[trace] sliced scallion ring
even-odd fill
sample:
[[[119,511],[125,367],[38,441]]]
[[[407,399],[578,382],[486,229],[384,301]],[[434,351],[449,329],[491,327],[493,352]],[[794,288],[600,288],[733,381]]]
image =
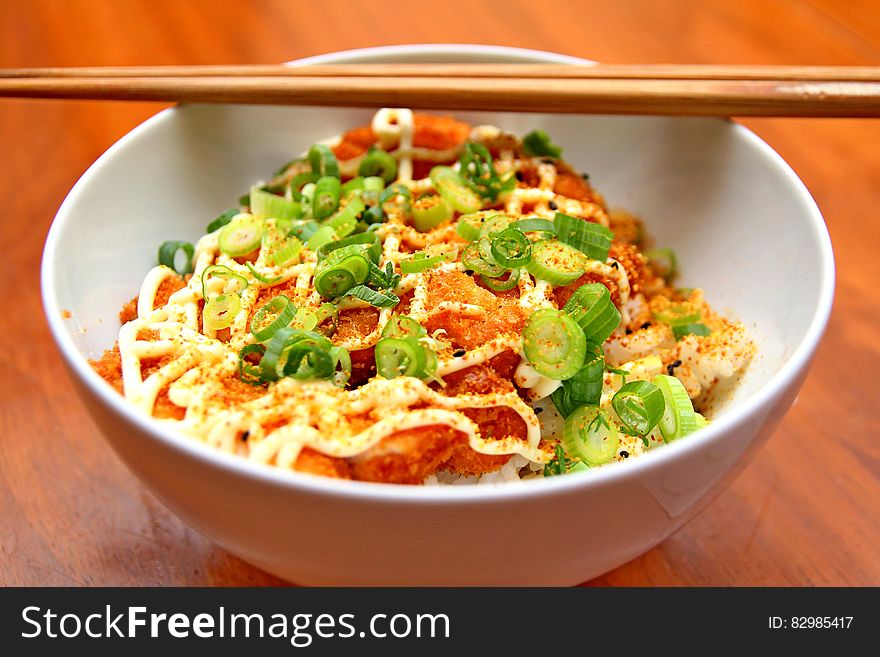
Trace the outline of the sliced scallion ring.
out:
[[[375,147],[372,147],[365,155],[360,163],[358,172],[360,176],[381,177],[386,184],[392,183],[397,177],[398,164],[394,157],[385,151]]]
[[[529,318],[523,331],[523,347],[526,357],[539,374],[557,380],[566,380],[576,375],[583,365],[586,353],[586,341],[583,330],[569,315],[554,309],[542,309],[533,313]]]
[[[280,220],[291,220],[299,218],[303,216],[303,211],[302,207],[299,203],[271,193],[263,190],[257,187],[252,187],[250,195],[250,204],[251,214],[263,218],[274,218]]]
[[[266,350],[264,345],[258,343],[247,345],[240,350],[238,354],[238,367],[239,377],[242,381],[251,385],[260,385],[264,383],[261,374],[261,370],[259,364],[255,365],[247,361],[247,356],[258,353],[261,359]]]
[[[494,262],[486,261],[481,255],[478,243],[471,243],[463,251],[461,257],[461,261],[464,267],[481,275],[494,278],[500,276],[504,273],[505,269],[502,265]]]
[[[659,427],[665,442],[669,442],[684,437],[698,428],[698,421],[688,394],[680,380],[673,376],[658,374],[652,378],[652,383],[660,389],[664,397],[665,404],[663,413],[659,421]]]
[[[511,171],[503,177],[499,176],[494,167],[493,159],[489,151],[484,145],[473,142],[467,142],[459,161],[459,174],[466,185],[481,197],[494,201],[500,196],[513,190],[516,185],[516,180]]]
[[[227,328],[232,324],[236,316],[240,311],[242,307],[240,297],[236,294],[226,294],[210,298],[205,304],[203,311],[203,324],[206,329],[213,330],[219,330]]]
[[[461,176],[452,167],[436,166],[430,171],[430,179],[435,190],[457,211],[464,214],[476,212],[482,208],[482,200],[479,195],[467,186]]]
[[[420,232],[427,232],[452,218],[453,214],[453,208],[444,198],[436,194],[428,194],[416,200],[412,205],[412,212],[413,226]]]
[[[382,246],[380,239],[374,232],[366,232],[364,233],[356,234],[340,240],[326,243],[317,250],[318,261],[321,261],[329,257],[334,253],[344,248],[351,246],[359,246],[369,257],[374,263],[378,263],[381,256]]]
[[[522,140],[524,154],[530,157],[544,157],[560,158],[563,150],[558,146],[553,144],[548,134],[543,130],[539,129],[535,129],[524,136]]]
[[[416,340],[399,338],[381,338],[375,346],[375,357],[378,375],[389,379],[401,376],[419,376],[426,362],[421,346]]]
[[[711,329],[703,323],[687,323],[683,324],[676,324],[672,325],[674,337],[678,340],[682,339],[685,335],[695,335],[704,337],[711,334]]]
[[[520,278],[520,269],[516,268],[510,270],[507,280],[502,280],[500,277],[494,278],[483,276],[481,274],[481,279],[484,285],[496,291],[505,291],[510,290],[517,286]]]
[[[653,313],[653,320],[671,325],[672,326],[689,324],[699,322],[701,315],[700,308],[694,304],[687,302],[670,304],[659,311]]]
[[[277,249],[273,251],[270,257],[275,265],[281,267],[287,267],[292,265],[299,259],[303,246],[302,242],[294,236],[290,236]]]
[[[319,180],[320,175],[314,172],[308,171],[310,172],[303,172],[296,175],[290,180],[288,187],[291,198],[296,202],[300,202],[302,198],[302,190],[305,185],[315,183]]]
[[[563,310],[570,315],[579,324],[587,338],[598,343],[604,343],[619,325],[621,317],[620,313],[611,301],[608,289],[600,283],[590,283],[580,286],[565,305]]]
[[[384,188],[386,184],[384,178],[377,176],[368,176],[363,179],[364,189],[365,192],[381,192]]]
[[[171,268],[179,274],[184,275],[193,272],[193,265],[192,261],[194,256],[195,248],[192,243],[184,241],[165,241],[160,246],[158,252],[158,260],[159,264]],[[176,265],[177,257],[178,253],[183,253],[184,260],[179,269]]]
[[[658,275],[670,281],[676,275],[678,267],[676,254],[672,249],[666,248],[654,249],[645,251],[644,254],[648,259],[650,265]]]
[[[264,222],[258,217],[247,214],[241,214],[228,224],[222,228],[218,236],[218,244],[220,251],[231,257],[241,257],[259,248],[265,227]]]
[[[253,277],[258,281],[264,284],[269,285],[274,285],[283,279],[281,276],[275,277],[270,278],[260,273],[256,268],[251,262],[246,262],[246,265],[250,272]]]
[[[625,427],[641,436],[645,436],[652,431],[663,415],[665,408],[665,398],[659,387],[649,382],[640,380],[630,382],[622,386],[615,394],[612,399],[612,406]]]
[[[236,208],[230,208],[219,215],[207,226],[206,233],[212,233],[218,230],[230,222],[236,215],[240,213],[240,210]]]
[[[366,281],[369,274],[369,261],[363,254],[363,248],[356,253],[324,260],[316,268],[313,284],[316,291],[325,299],[332,300],[341,296],[357,285],[361,284]]]
[[[495,261],[506,267],[521,267],[529,261],[531,252],[531,244],[522,232],[513,228],[508,228],[501,231],[491,238],[491,252]]]
[[[555,239],[535,241],[531,246],[530,259],[526,266],[527,271],[538,279],[544,280],[555,286],[562,286],[570,284],[582,276],[586,270],[587,264],[586,257],[577,249]]]
[[[298,311],[289,298],[284,295],[278,295],[265,304],[256,311],[250,323],[250,331],[259,342],[267,342],[281,329],[289,326]]]
[[[604,464],[612,460],[616,454],[619,446],[619,432],[607,412],[596,406],[582,406],[574,411],[565,421],[563,429],[563,445],[567,453],[573,458],[577,458],[591,466],[596,466]]]
[[[378,206],[383,209],[383,212],[388,212],[387,205],[395,206],[406,215],[411,211],[412,192],[406,185],[399,183],[395,183],[390,185],[380,193],[378,201]]]
[[[329,216],[335,212],[338,207],[341,193],[341,187],[339,178],[332,176],[323,176],[316,182],[312,200],[312,215],[317,220],[321,220]]]
[[[554,223],[558,239],[573,246],[591,258],[602,262],[606,262],[613,237],[613,232],[600,224],[591,222],[585,220],[560,213],[557,213],[554,219]]]
[[[389,321],[383,329],[381,335],[384,339],[386,337],[395,338],[418,338],[427,335],[427,330],[414,319],[408,316],[395,315]]]
[[[364,189],[364,178],[360,176],[353,178],[341,185],[340,192],[342,198],[347,198],[351,196],[358,195],[362,193]]]
[[[537,217],[531,217],[512,222],[508,227],[514,228],[524,233],[534,232],[549,233],[552,235],[556,235],[556,227],[553,221]]]
[[[596,405],[600,404],[603,388],[605,365],[603,345],[587,340],[587,352],[583,366],[574,376],[562,382],[562,386],[556,389],[551,395],[551,399],[562,417],[567,417],[576,409],[584,405]]]
[[[308,157],[312,172],[321,176],[333,176],[337,178],[340,176],[337,158],[329,146],[325,144],[315,144],[309,149]]]
[[[316,251],[326,244],[333,241],[336,237],[336,233],[333,227],[328,225],[322,225],[309,237],[306,243],[306,247],[312,251]]]
[[[227,294],[239,294],[249,286],[247,279],[226,266],[222,265],[211,265],[204,269],[201,276],[202,290],[203,298],[207,300],[215,296]],[[212,279],[220,279],[224,281],[222,287],[218,290],[212,289],[216,286],[211,285]]]
[[[423,253],[417,253],[411,257],[400,262],[401,274],[407,274],[418,273],[432,268],[448,260],[450,258],[446,253],[428,257]]]

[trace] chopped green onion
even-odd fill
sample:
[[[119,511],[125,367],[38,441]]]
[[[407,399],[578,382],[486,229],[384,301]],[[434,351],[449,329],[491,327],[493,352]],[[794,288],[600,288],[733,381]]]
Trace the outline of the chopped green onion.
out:
[[[220,251],[231,257],[237,257],[246,255],[259,247],[265,228],[264,222],[256,216],[245,214],[241,214],[221,229],[218,235],[218,244]]]
[[[360,163],[358,172],[360,176],[381,177],[386,184],[390,184],[396,179],[398,167],[397,162],[393,156],[386,152],[374,146],[369,150]]]
[[[583,330],[569,315],[554,309],[542,309],[533,313],[529,318],[523,331],[523,347],[526,357],[539,374],[557,380],[564,380],[576,375],[583,365],[586,352],[586,341]]]
[[[670,442],[685,436],[698,428],[698,421],[688,394],[684,386],[677,377],[658,374],[652,378],[652,383],[660,389],[664,397],[665,403],[664,410],[659,422],[660,430],[665,442]]]
[[[522,232],[509,228],[499,232],[491,240],[491,252],[496,262],[506,267],[521,267],[529,261],[531,252],[531,244]]]
[[[672,325],[673,334],[676,340],[679,340],[685,336],[691,334],[705,337],[711,334],[711,329],[703,323],[688,323],[684,324],[676,324]]]
[[[678,267],[676,253],[671,249],[665,247],[660,249],[653,249],[643,252],[648,259],[651,266],[657,273],[657,274],[665,279],[670,280],[676,275]]]
[[[556,226],[553,221],[546,219],[534,217],[512,222],[508,227],[514,228],[524,233],[533,232],[540,232],[556,234]]]
[[[364,189],[364,178],[359,176],[351,179],[340,186],[340,194],[341,198],[345,198],[362,193]]]
[[[227,294],[211,298],[206,303],[203,309],[203,322],[206,329],[219,330],[229,327],[233,322],[235,317],[240,311],[242,307],[240,297],[236,294]]]
[[[193,272],[193,265],[192,260],[194,256],[195,248],[192,243],[185,241],[165,241],[160,246],[158,252],[158,260],[159,264],[170,268],[182,275]],[[176,267],[177,253],[182,252],[184,256],[184,261],[180,268]]]
[[[344,347],[332,346],[329,351],[330,355],[333,360],[333,365],[335,384],[340,387],[344,387],[350,378],[352,371],[352,361],[349,353]]]
[[[265,342],[269,340],[281,329],[288,326],[293,320],[296,315],[297,309],[286,295],[278,295],[259,308],[255,313],[250,324],[250,331],[259,342]]]
[[[480,274],[483,284],[492,289],[498,291],[505,291],[510,290],[517,286],[520,276],[520,268],[510,270],[510,271],[507,279],[502,281],[500,277],[494,278],[481,275]]]
[[[312,172],[321,176],[331,176],[339,178],[340,176],[337,159],[330,147],[324,144],[315,144],[309,149],[308,157]]]
[[[671,326],[689,324],[699,322],[701,315],[700,308],[694,304],[687,302],[671,304],[659,311],[653,313],[653,320],[660,322],[665,323]]]
[[[252,187],[250,199],[250,208],[253,215],[264,218],[273,218],[281,220],[290,220],[299,218],[303,216],[303,210],[301,205],[295,201],[291,201],[283,197],[264,191],[257,187]]]
[[[365,205],[361,198],[354,197],[347,202],[346,206],[324,222],[324,224],[333,228],[337,237],[342,238],[346,237],[356,230],[357,226],[357,218],[365,210]]]
[[[381,338],[375,346],[375,357],[378,375],[390,379],[399,376],[417,376],[424,367],[426,360],[422,351],[422,347],[417,340],[398,338]]]
[[[351,246],[360,246],[369,257],[372,262],[378,263],[382,252],[382,245],[378,235],[372,232],[366,232],[347,237],[337,241],[329,242],[321,246],[317,251],[318,260],[321,261],[340,249]]]
[[[334,240],[336,236],[336,233],[333,227],[328,225],[323,225],[318,228],[306,242],[306,247],[312,251],[316,251],[324,245]]]
[[[535,241],[531,246],[531,258],[526,267],[527,271],[538,279],[544,280],[555,286],[563,286],[572,283],[582,276],[586,270],[587,262],[584,254],[575,248],[556,239]]]
[[[363,179],[364,189],[367,192],[381,192],[384,188],[386,183],[382,177],[376,176],[368,176]]]
[[[598,343],[604,343],[619,325],[621,317],[619,312],[611,301],[608,289],[600,283],[589,283],[579,287],[562,309],[567,313],[579,324],[587,338]]]
[[[360,284],[348,289],[343,296],[352,296],[378,308],[395,307],[400,301],[399,297],[390,291],[380,292],[372,289],[362,284]]]
[[[602,225],[560,213],[557,213],[554,220],[558,239],[577,248],[591,258],[602,262],[606,262],[613,237],[613,232]]]
[[[316,326],[318,331],[325,333],[328,335],[332,335],[336,332],[338,325],[338,308],[333,303],[323,303],[315,312],[317,322]],[[331,319],[331,326],[326,329],[322,329],[321,326],[327,319]]]
[[[235,294],[239,294],[250,285],[246,278],[236,273],[228,267],[223,265],[211,265],[204,269],[201,276],[202,290],[202,296],[206,300],[216,295]],[[209,286],[213,278],[223,279],[224,283],[220,291],[215,293],[210,290]]]
[[[382,330],[381,337],[400,338],[418,338],[427,335],[427,330],[413,318],[406,316],[394,315]]]
[[[640,436],[644,436],[651,432],[663,415],[665,408],[665,399],[662,391],[655,385],[646,381],[633,381],[622,386],[615,394],[612,399],[612,406],[625,427]]]
[[[505,214],[496,214],[485,218],[481,225],[479,237],[481,238],[485,237],[492,238],[496,234],[509,226],[512,220],[510,216]]]
[[[488,261],[482,257],[477,243],[470,243],[463,251],[461,255],[461,261],[464,267],[468,270],[476,272],[482,276],[486,276],[494,278],[502,275],[506,269],[503,266],[493,261]]]
[[[329,216],[335,212],[339,205],[339,201],[341,192],[341,186],[338,178],[331,176],[324,176],[319,179],[315,185],[312,203],[312,215],[317,220],[321,220]]]
[[[512,172],[507,174],[501,179],[494,167],[492,156],[486,147],[479,143],[467,142],[460,158],[460,175],[465,184],[482,198],[493,200],[515,188],[516,182]]]
[[[436,166],[431,169],[430,178],[434,188],[456,211],[466,214],[475,212],[481,209],[482,203],[480,196],[466,185],[462,177],[453,168],[446,166]]]
[[[449,256],[446,254],[441,254],[429,257],[422,253],[416,253],[411,258],[400,261],[401,274],[407,274],[418,273],[432,268],[448,260]]]
[[[294,236],[290,236],[280,247],[273,251],[270,257],[276,266],[285,267],[292,265],[295,261],[299,259],[303,246],[302,242]]]
[[[617,453],[619,442],[619,433],[613,422],[605,411],[596,406],[582,406],[573,412],[565,421],[562,441],[566,451],[570,456],[578,458],[590,466],[597,466],[611,461]]]
[[[412,212],[413,226],[420,232],[427,232],[439,225],[449,220],[453,215],[453,208],[444,198],[436,194],[429,194],[418,199],[412,205]]]
[[[482,226],[486,220],[485,213],[481,212],[477,212],[459,216],[456,226],[456,233],[469,242],[473,242],[480,238]]]
[[[313,284],[316,291],[324,298],[330,300],[338,298],[355,286],[363,283],[368,279],[370,262],[363,254],[363,249],[358,249],[357,253],[347,253],[338,257],[324,259],[316,268]],[[353,248],[355,247],[345,247],[342,251]]]
[[[236,215],[240,213],[240,210],[236,208],[230,208],[219,215],[207,226],[206,233],[212,233],[229,223]]]
[[[387,212],[385,206],[389,203],[398,206],[401,212],[405,213],[409,213],[411,208],[412,192],[406,185],[399,183],[395,183],[390,185],[380,193],[378,206],[383,209],[383,212]],[[402,198],[402,200],[397,199]]]
[[[288,185],[290,196],[295,202],[300,202],[303,196],[302,191],[306,185],[315,183],[320,179],[320,175],[314,172],[308,171],[310,172],[303,172],[296,175],[291,179]]]
[[[281,276],[270,278],[265,276],[256,270],[255,266],[250,262],[246,262],[246,265],[254,278],[258,281],[265,284],[269,285],[273,285],[277,283],[282,280]]]
[[[318,316],[310,310],[305,308],[299,308],[291,324],[294,328],[298,328],[311,331],[311,330],[315,329],[318,323]]]
[[[320,226],[317,222],[311,219],[306,220],[301,220],[293,223],[289,230],[288,234],[297,237],[300,241],[305,242],[317,231]]]
[[[567,417],[576,409],[585,405],[598,405],[601,400],[604,382],[604,371],[605,367],[604,352],[601,344],[588,340],[584,365],[574,376],[562,382],[562,386],[556,389],[551,395],[551,399],[562,417]]]
[[[326,379],[335,377],[338,358],[331,353],[333,345],[327,338],[311,331],[286,327],[276,332],[269,342],[260,364],[262,378],[270,382],[282,377],[289,377],[299,379]]]
[[[261,359],[266,350],[264,345],[258,343],[247,345],[240,350],[238,354],[238,370],[240,380],[251,385],[260,385],[264,382],[261,376],[261,368],[250,363],[246,359],[247,356],[253,354],[259,354]]]
[[[524,136],[522,141],[524,153],[530,157],[535,157],[548,156],[557,159],[561,157],[562,149],[558,146],[553,144],[548,134],[544,131],[540,129],[536,129]]]

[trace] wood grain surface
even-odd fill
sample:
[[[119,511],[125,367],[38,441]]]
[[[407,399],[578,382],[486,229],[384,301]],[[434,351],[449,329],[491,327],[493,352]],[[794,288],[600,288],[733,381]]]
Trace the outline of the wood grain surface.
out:
[[[500,44],[558,51],[611,63],[880,65],[880,4],[873,0],[753,0],[700,2],[637,0],[553,2],[542,0],[400,2],[185,0],[6,0],[0,4],[0,67],[119,65],[265,64],[346,48],[414,42],[462,42]],[[2,251],[7,261],[0,283],[6,346],[0,353],[0,430],[0,585],[262,585],[282,583],[222,551],[171,514],[127,472],[108,447],[73,392],[43,318],[38,285],[41,248],[54,213],[77,178],[113,142],[164,105],[89,101],[0,100]],[[655,549],[589,584],[606,585],[880,585],[880,334],[880,255],[880,121],[845,119],[752,119],[744,122],[777,149],[805,181],[826,216],[836,252],[838,279],[835,307],[828,331],[797,404],[749,467],[692,522]]]

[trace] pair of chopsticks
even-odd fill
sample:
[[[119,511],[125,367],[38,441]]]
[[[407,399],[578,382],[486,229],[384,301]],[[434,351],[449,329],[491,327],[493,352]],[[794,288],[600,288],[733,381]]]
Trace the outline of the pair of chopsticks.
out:
[[[284,66],[211,66],[0,69],[0,97],[15,97],[371,107],[408,107],[416,109],[517,111],[562,113],[739,116],[880,117],[880,67],[697,66],[600,64],[589,66],[529,64],[370,64],[296,67]]]

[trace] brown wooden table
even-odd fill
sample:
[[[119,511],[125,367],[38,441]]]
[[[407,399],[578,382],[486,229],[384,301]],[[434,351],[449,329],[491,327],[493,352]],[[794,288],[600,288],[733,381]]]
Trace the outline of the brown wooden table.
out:
[[[0,66],[274,63],[332,50],[397,43],[444,42],[492,43],[551,50],[611,62],[879,65],[880,61],[880,5],[874,0],[839,2],[833,0],[708,2],[636,0],[551,2],[530,0],[478,1],[287,2],[114,0],[7,0],[0,4]],[[40,252],[52,217],[68,190],[97,156],[130,129],[162,108],[160,104],[0,100],[2,254],[7,261],[0,279],[5,347],[0,354],[0,441],[0,585],[277,585],[280,581],[234,558],[183,524],[148,493],[117,460],[74,394],[43,319],[38,288]],[[788,160],[816,197],[830,228],[838,262],[837,298],[829,329],[799,400],[773,438],[741,476],[696,519],[657,548],[591,584],[634,585],[880,585],[880,294],[880,120],[764,120],[745,121]]]

